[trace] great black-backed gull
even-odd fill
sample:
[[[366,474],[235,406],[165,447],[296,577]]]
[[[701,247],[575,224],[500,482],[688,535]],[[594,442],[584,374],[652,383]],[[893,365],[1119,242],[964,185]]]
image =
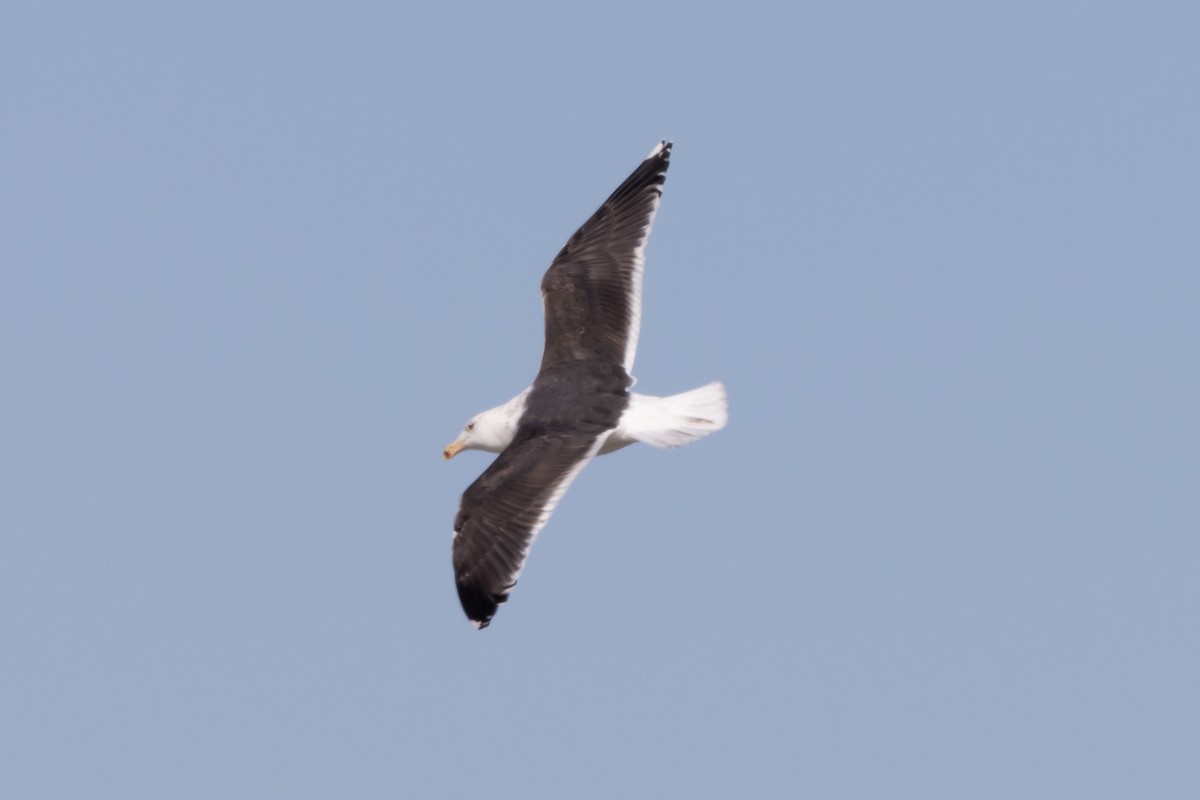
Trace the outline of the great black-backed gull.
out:
[[[545,317],[545,343],[539,371],[532,385],[508,402],[474,416],[442,454],[447,460],[463,450],[478,449],[500,454],[464,493],[454,525],[452,559],[460,602],[470,621],[478,628],[486,627],[519,578],[532,544],[576,476],[592,458],[640,441],[657,447],[676,447],[692,442],[726,426],[727,395],[720,381],[666,398],[628,392],[640,325],[645,245],[658,207],[673,145],[663,140],[568,241],[545,273],[541,284]]]

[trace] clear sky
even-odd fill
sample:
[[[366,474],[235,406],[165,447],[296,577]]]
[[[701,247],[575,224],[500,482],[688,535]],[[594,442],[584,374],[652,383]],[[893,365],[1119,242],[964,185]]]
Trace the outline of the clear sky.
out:
[[[0,12],[0,790],[3,798],[456,798],[461,797],[1196,798],[1200,784],[1200,12],[1190,3],[199,3],[17,3]],[[588,466],[540,537],[520,585],[487,631],[475,632],[459,610],[450,567],[450,531],[459,496],[491,456],[439,457],[467,418],[525,388],[541,355],[540,275],[566,239],[661,137],[676,143],[661,210],[648,250],[638,390],[662,395],[724,379],[732,418],[723,432],[675,452],[631,447]]]

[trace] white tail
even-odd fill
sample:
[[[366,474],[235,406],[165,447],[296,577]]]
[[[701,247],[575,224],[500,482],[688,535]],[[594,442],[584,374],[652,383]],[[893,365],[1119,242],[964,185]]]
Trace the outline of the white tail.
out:
[[[702,438],[726,425],[728,417],[728,406],[725,386],[720,382],[714,382],[693,390],[666,397],[656,397],[631,393],[630,404],[622,418],[620,428],[614,434],[613,447],[606,447],[604,452],[638,441],[657,447],[678,447]]]

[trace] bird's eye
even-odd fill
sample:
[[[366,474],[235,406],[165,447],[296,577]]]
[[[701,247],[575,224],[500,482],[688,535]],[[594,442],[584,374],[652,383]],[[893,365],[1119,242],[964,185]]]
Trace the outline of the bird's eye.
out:
[[[468,432],[472,431],[475,427],[475,421],[471,421],[466,424],[465,428]]]

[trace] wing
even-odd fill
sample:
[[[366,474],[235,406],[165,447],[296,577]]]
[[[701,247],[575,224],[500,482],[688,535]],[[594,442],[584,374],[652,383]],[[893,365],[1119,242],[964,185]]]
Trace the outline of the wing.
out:
[[[543,277],[542,285],[545,313],[545,345],[541,368],[565,362],[597,357],[612,364],[621,364],[628,374],[632,369],[640,327],[644,250],[659,203],[673,145],[663,140],[567,242]]]
[[[464,493],[455,522],[452,558],[460,601],[469,619],[480,629],[488,625],[499,604],[505,601],[520,576],[532,544],[575,477],[596,453],[602,440],[598,435],[567,432],[531,433],[519,430],[516,438]]]

